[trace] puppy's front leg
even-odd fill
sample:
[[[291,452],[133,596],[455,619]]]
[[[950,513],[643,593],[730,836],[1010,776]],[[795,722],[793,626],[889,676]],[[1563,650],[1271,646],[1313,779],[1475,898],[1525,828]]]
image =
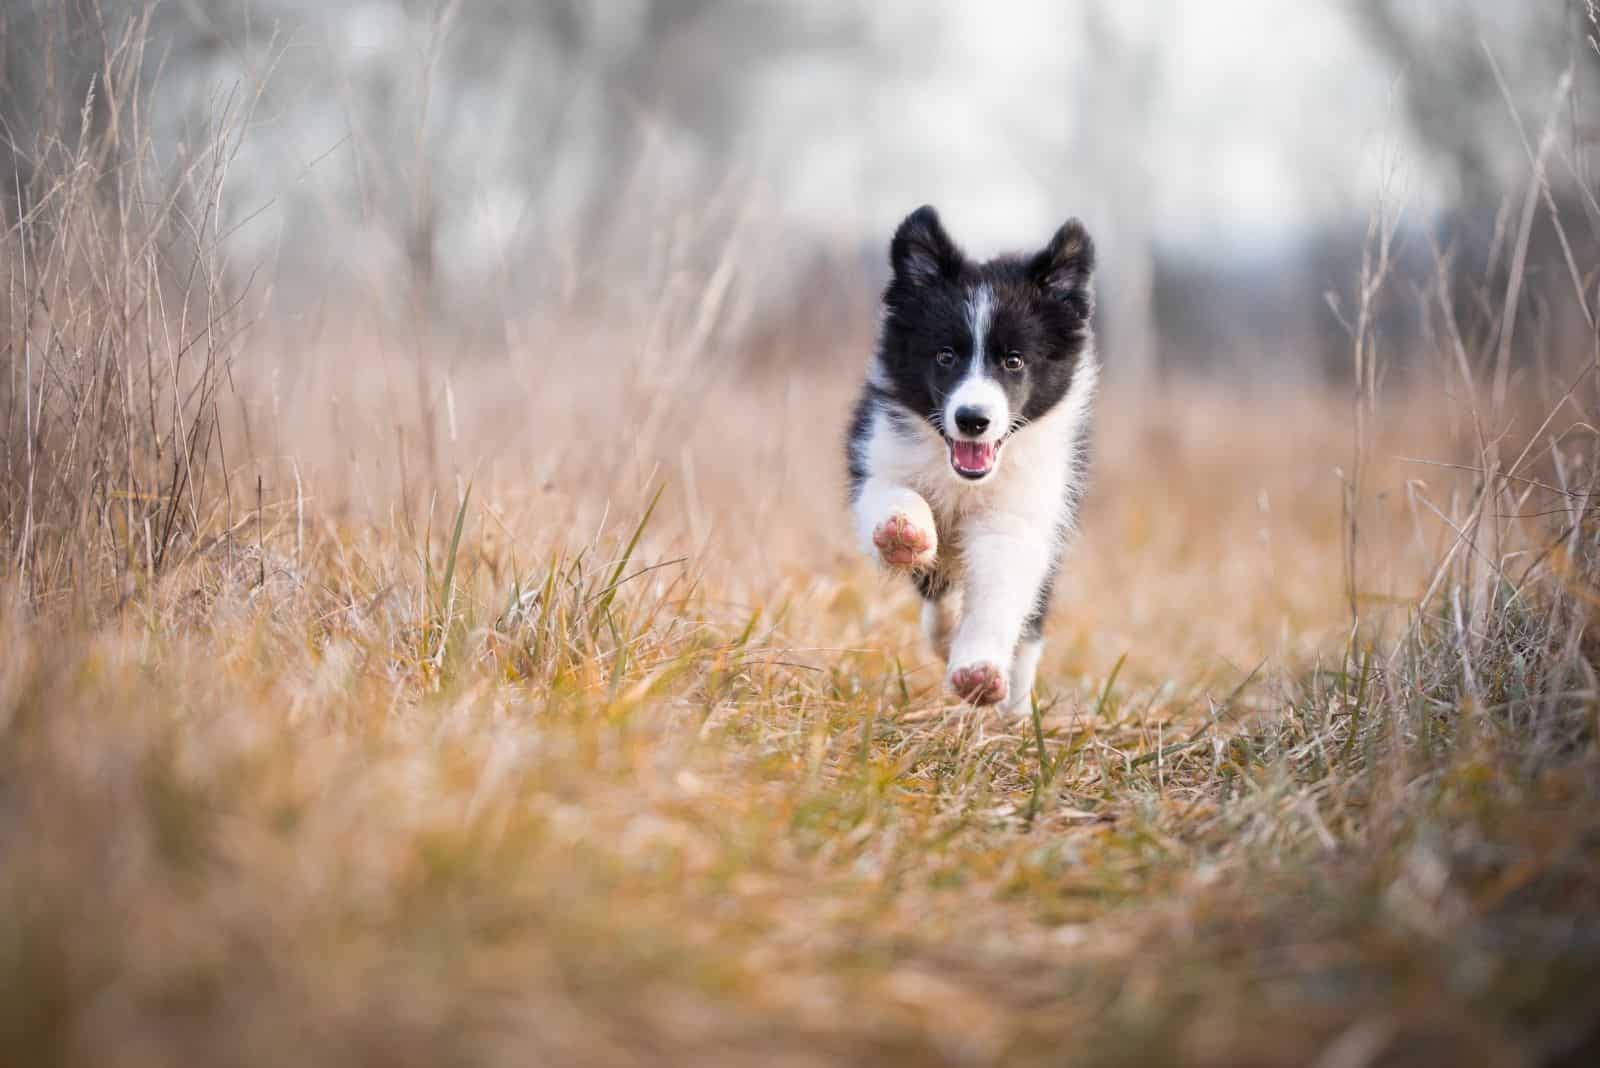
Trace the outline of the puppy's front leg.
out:
[[[858,538],[864,551],[880,560],[885,566],[895,570],[920,570],[932,566],[937,556],[937,533],[931,509],[924,498],[912,489],[884,479],[870,478],[863,483],[853,503]]]
[[[962,615],[951,646],[947,679],[953,692],[978,706],[1008,702],[1010,684],[1008,680],[1026,621],[1034,614],[1051,565],[1053,546],[1050,537],[1019,516],[991,515],[972,520],[963,530],[964,597]]]

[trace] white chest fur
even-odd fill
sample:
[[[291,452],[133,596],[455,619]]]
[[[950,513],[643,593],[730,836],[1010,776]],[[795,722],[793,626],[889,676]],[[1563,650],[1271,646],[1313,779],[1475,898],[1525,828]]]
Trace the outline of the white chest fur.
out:
[[[1055,539],[1070,531],[1076,518],[1070,513],[1082,471],[1082,440],[1099,371],[1091,353],[1084,356],[1065,399],[1043,416],[1017,430],[1003,447],[997,471],[977,484],[963,479],[951,469],[948,446],[940,433],[920,417],[893,419],[883,410],[875,412],[869,432],[859,445],[869,481],[879,480],[912,489],[926,501],[941,531],[954,531],[965,520],[986,514],[1013,519],[1037,528],[1041,537]]]
[[[953,471],[944,437],[923,419],[876,410],[855,449],[865,476],[854,502],[857,531],[865,550],[895,568],[935,567],[952,574],[960,594],[960,618],[949,641],[949,677],[952,687],[968,699],[1003,701],[1015,707],[1027,698],[1041,651],[1037,629],[1024,633],[1037,614],[1076,518],[1074,511],[1081,479],[1083,439],[1099,371],[1091,351],[1084,353],[1065,398],[1044,415],[1014,432],[1003,448],[997,469],[981,482],[967,482]],[[937,646],[948,630],[936,606],[925,618]]]

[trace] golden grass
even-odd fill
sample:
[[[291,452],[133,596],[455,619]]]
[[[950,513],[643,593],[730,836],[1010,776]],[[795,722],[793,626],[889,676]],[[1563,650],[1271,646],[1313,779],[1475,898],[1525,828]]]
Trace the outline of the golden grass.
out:
[[[503,325],[501,343],[460,346],[425,322],[297,338],[270,323],[240,337],[216,204],[242,115],[231,109],[167,188],[139,120],[144,21],[105,34],[97,104],[55,99],[1,238],[0,392],[0,1063],[24,1065],[293,1064],[1582,1064],[1600,1056],[1600,768],[1596,724],[1600,553],[1593,355],[1560,353],[1513,374],[1493,331],[1429,312],[1443,356],[1393,389],[1367,315],[1387,271],[1388,213],[1375,226],[1353,323],[1356,404],[1325,389],[1172,381],[1141,396],[1110,391],[1099,409],[1094,488],[1059,596],[1033,714],[1014,721],[952,703],[917,632],[915,598],[858,557],[845,536],[840,436],[870,338],[820,352],[783,337],[764,361],[715,331],[715,286],[675,276],[612,320],[556,314]],[[1481,406],[1473,377],[1493,366],[1522,404]],[[61,134],[80,109],[105,120],[78,138]]]
[[[427,399],[381,388],[386,356],[309,357],[278,367],[269,351],[238,367],[247,406],[276,403],[279,432],[258,520],[252,467],[235,470],[176,566],[150,580],[134,568],[121,604],[7,614],[0,694],[0,1051],[27,1064],[284,1063],[1296,1063],[1342,1048],[1422,1062],[1518,1064],[1583,1022],[1596,972],[1596,766],[1590,758],[1529,776],[1523,750],[1484,727],[1419,755],[1360,729],[1364,654],[1394,629],[1352,643],[1341,560],[1340,461],[1350,449],[1345,407],[1305,390],[1245,398],[1196,384],[1102,406],[1093,492],[1054,619],[1034,723],[951,702],[917,633],[915,597],[856,557],[845,534],[838,444],[851,377],[808,370],[692,392],[605,380],[591,409],[538,351],[461,364],[432,382],[435,454],[421,446]],[[1417,536],[1403,503],[1414,467],[1392,457],[1441,440],[1403,407],[1367,470],[1363,594],[1373,606],[1416,603],[1438,550],[1439,523]],[[251,367],[281,384],[275,403],[254,389]]]

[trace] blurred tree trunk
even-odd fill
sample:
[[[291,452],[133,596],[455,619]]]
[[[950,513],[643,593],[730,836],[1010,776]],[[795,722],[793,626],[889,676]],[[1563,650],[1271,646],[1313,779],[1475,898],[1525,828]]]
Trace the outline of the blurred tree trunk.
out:
[[[1113,381],[1133,387],[1129,392],[1139,395],[1162,371],[1154,326],[1154,240],[1148,208],[1153,186],[1148,164],[1147,144],[1159,88],[1160,57],[1157,33],[1133,35],[1119,31],[1101,2],[1084,8],[1083,25],[1091,60],[1082,70],[1077,97],[1081,111],[1072,153],[1098,173],[1091,187],[1105,191],[1100,220],[1101,284],[1099,294],[1107,374]]]

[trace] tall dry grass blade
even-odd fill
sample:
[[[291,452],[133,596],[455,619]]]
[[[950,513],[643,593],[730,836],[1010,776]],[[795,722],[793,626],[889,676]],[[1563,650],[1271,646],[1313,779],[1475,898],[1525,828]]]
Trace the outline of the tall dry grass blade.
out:
[[[1536,212],[1547,181],[1546,168],[1548,158],[1554,146],[1560,114],[1560,102],[1565,99],[1570,86],[1570,73],[1562,77],[1558,86],[1560,96],[1547,119],[1530,163],[1531,171],[1523,201],[1498,330],[1498,336],[1491,397],[1492,411],[1502,416],[1506,405],[1512,353],[1527,266],[1528,251]],[[1498,81],[1503,85],[1497,62],[1487,41],[1481,41],[1481,46]]]

